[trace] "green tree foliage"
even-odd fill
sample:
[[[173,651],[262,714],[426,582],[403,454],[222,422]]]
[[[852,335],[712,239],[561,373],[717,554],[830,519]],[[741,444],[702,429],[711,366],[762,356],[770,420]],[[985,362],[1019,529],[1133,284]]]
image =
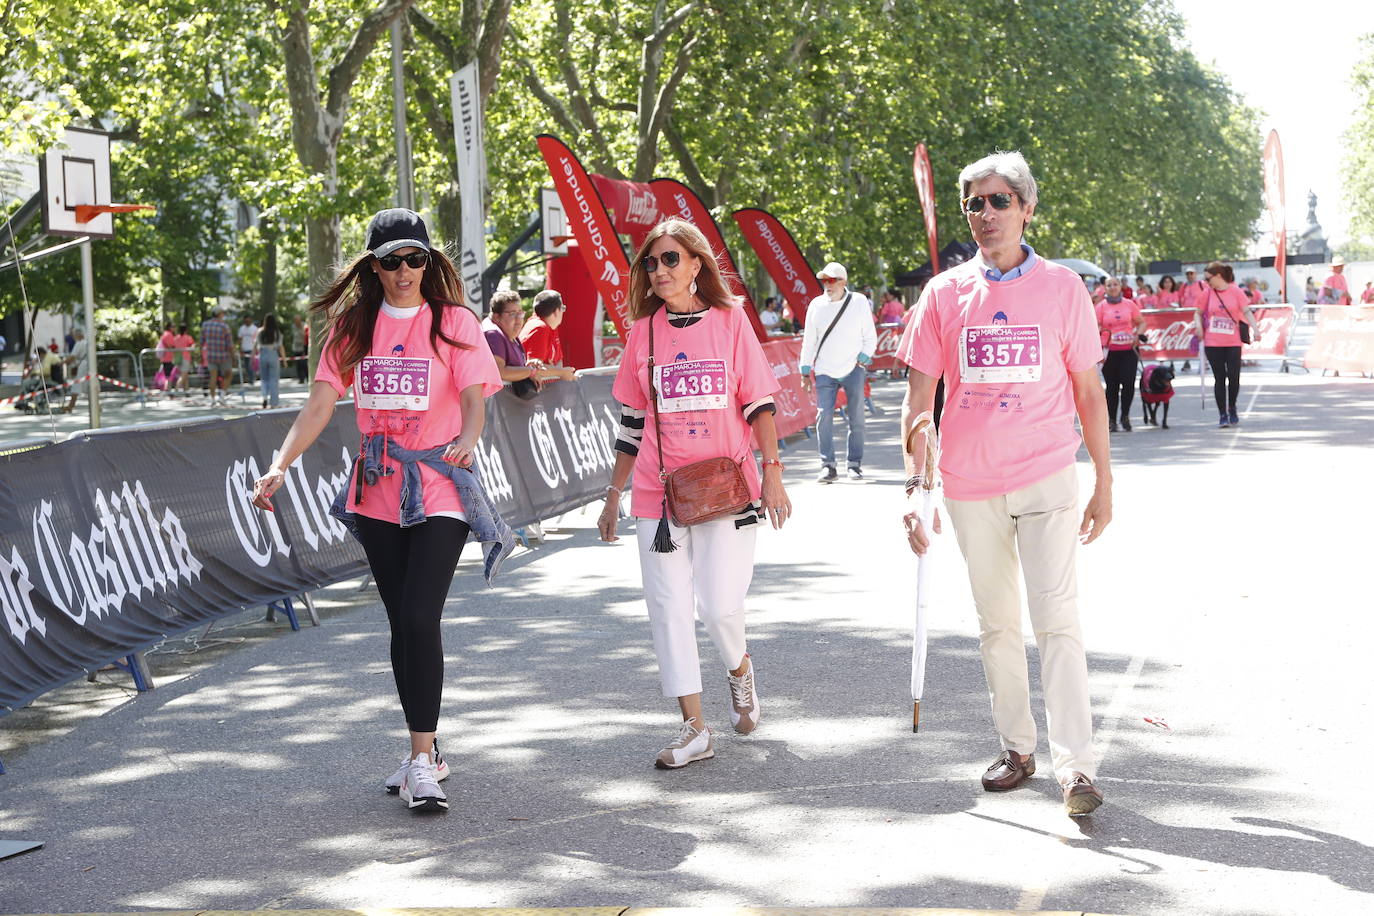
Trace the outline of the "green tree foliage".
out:
[[[1350,257],[1374,250],[1374,169],[1374,31],[1361,37],[1355,68],[1351,77],[1357,100],[1357,106],[1352,124],[1345,133],[1344,181],[1353,242],[1345,254]]]
[[[911,174],[912,148],[925,141],[932,154],[943,240],[968,237],[958,213],[957,169],[994,149],[1023,149],[1041,181],[1042,198],[1030,241],[1050,256],[1085,256],[1111,266],[1135,251],[1142,259],[1238,255],[1260,210],[1260,138],[1254,113],[1186,48],[1180,21],[1167,0],[798,0],[652,0],[632,5],[593,0],[225,0],[210,8],[190,0],[137,4],[126,0],[31,0],[3,5],[0,147],[18,156],[35,155],[69,120],[104,127],[116,135],[116,197],[159,206],[156,218],[120,217],[118,240],[96,246],[100,302],[145,309],[152,327],[165,314],[195,321],[206,298],[221,293],[220,267],[230,270],[229,290],[261,308],[300,302],[343,253],[359,250],[366,216],[393,200],[395,161],[386,24],[405,16],[408,119],[420,206],[433,214],[438,237],[456,242],[459,223],[448,79],[457,66],[477,58],[482,67],[491,196],[487,203],[494,250],[524,226],[547,175],[532,138],[539,132],[559,133],[595,172],[644,180],[662,174],[693,186],[737,243],[728,212],[740,206],[767,206],[790,227],[810,257],[841,260],[875,283],[924,260],[925,238]],[[76,257],[62,256],[30,271],[44,306],[65,307],[78,299]],[[1351,168],[1370,176],[1369,117],[1349,136]],[[0,276],[0,310],[14,307],[14,282]],[[1368,101],[1371,76],[1367,61],[1357,78]],[[746,275],[758,273],[738,243]]]

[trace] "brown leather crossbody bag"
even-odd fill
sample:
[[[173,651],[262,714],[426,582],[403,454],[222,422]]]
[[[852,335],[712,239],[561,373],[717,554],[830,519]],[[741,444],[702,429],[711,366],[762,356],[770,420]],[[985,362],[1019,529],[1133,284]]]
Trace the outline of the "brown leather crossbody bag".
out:
[[[655,357],[654,344],[654,316],[649,317],[649,349],[647,363],[649,396],[654,417],[660,479],[664,485],[666,513],[670,514],[674,523],[682,527],[689,527],[739,512],[752,501],[750,493],[739,463],[725,456],[700,460],[668,473],[664,465],[662,449],[662,431],[658,409],[658,393],[654,378]]]

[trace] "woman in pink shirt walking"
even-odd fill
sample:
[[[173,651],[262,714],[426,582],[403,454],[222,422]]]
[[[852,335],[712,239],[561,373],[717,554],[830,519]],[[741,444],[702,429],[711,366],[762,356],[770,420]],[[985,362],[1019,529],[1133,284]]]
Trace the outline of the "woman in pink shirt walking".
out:
[[[655,767],[672,770],[715,755],[712,734],[703,716],[695,621],[699,615],[726,670],[734,731],[747,735],[758,725],[760,710],[753,663],[745,643],[744,602],[752,578],[757,524],[765,515],[780,529],[791,513],[778,454],[773,395],[779,387],[752,327],[722,278],[705,237],[694,225],[673,217],[650,230],[631,267],[629,309],[633,322],[612,391],[623,407],[616,460],[598,526],[602,541],[616,541],[622,493],[633,472],[632,504],[644,590],[663,695],[677,700],[683,720],[676,738],[655,756]],[[752,500],[730,515],[683,527],[670,518],[662,475],[707,458],[726,457],[739,465]],[[756,438],[763,456],[761,481],[750,438]]]
[[[1117,415],[1119,405],[1120,429],[1126,432],[1132,431],[1129,415],[1134,392],[1138,362],[1138,335],[1144,332],[1145,324],[1138,301],[1125,299],[1120,281],[1113,277],[1106,280],[1106,296],[1095,308],[1101,339],[1107,351],[1102,370],[1106,386],[1106,400],[1108,409],[1109,431],[1118,431]]]
[[[1219,429],[1239,425],[1237,404],[1242,355],[1241,321],[1248,323],[1254,333],[1259,324],[1250,308],[1248,296],[1235,285],[1232,267],[1221,262],[1213,261],[1205,268],[1205,276],[1208,287],[1206,295],[1199,300],[1194,329],[1205,345],[1206,357],[1215,377],[1214,395],[1220,417]]]
[[[272,497],[286,481],[287,470],[328,425],[337,401],[352,387],[361,445],[343,489],[331,510],[361,543],[389,622],[391,667],[409,737],[408,752],[383,787],[415,812],[446,811],[450,805],[439,783],[450,775],[436,742],[444,675],[441,619],[459,557],[469,537],[495,546],[485,557],[488,582],[515,541],[490,506],[471,467],[485,423],[485,399],[501,389],[501,379],[474,314],[463,305],[462,278],[442,249],[430,244],[427,226],[413,210],[397,208],[378,212],[367,227],[367,250],[343,268],[311,307],[330,318],[330,330],[306,404],[291,427],[270,467],[254,484],[254,506],[273,512]]]

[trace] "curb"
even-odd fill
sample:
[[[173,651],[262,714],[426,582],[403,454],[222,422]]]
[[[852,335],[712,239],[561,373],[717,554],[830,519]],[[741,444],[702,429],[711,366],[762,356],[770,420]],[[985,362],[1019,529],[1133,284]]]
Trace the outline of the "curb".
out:
[[[794,916],[930,916],[1061,916],[1107,916],[1077,910],[1067,911],[979,910],[936,908],[838,907],[737,907],[719,906],[697,907],[611,907],[500,908],[394,908],[358,910],[341,909],[293,910],[272,910],[276,916]],[[262,911],[160,910],[151,912],[159,916],[261,916]],[[133,916],[127,912],[77,914],[22,914],[22,916]]]

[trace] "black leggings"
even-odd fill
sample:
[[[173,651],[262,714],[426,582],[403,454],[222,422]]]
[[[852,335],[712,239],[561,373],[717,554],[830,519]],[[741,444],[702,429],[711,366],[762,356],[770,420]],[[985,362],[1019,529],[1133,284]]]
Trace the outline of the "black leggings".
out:
[[[440,620],[460,555],[470,530],[466,522],[446,517],[432,517],[410,528],[357,515],[359,531],[373,577],[385,607],[391,627],[391,661],[398,694],[410,731],[426,733],[436,731],[443,685],[443,655]]]
[[[1206,357],[1215,377],[1214,394],[1217,407],[1220,413],[1234,413],[1236,410],[1242,358],[1242,348],[1238,346],[1213,347],[1209,345],[1206,349]]]
[[[1128,417],[1134,394],[1138,357],[1134,349],[1108,351],[1102,370],[1106,385],[1106,397],[1110,420],[1115,421],[1118,416],[1118,401],[1120,406],[1120,416]]]

